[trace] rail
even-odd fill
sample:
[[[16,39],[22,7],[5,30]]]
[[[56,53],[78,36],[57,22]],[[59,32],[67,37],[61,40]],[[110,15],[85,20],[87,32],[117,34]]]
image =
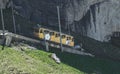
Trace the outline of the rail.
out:
[[[21,40],[24,40],[29,42],[41,44],[41,45],[46,46],[46,45],[45,41],[38,40],[27,37],[20,35],[9,32],[6,32],[6,36],[5,34],[6,38],[6,45],[8,43],[9,44],[11,39],[15,39],[14,38]],[[74,49],[75,48],[65,47],[63,45],[63,51],[75,54],[84,55],[90,56],[93,57],[95,56],[89,53],[87,53]],[[48,44],[48,46],[54,46],[52,44]],[[1,30],[0,33],[2,35],[1,33],[3,32]]]

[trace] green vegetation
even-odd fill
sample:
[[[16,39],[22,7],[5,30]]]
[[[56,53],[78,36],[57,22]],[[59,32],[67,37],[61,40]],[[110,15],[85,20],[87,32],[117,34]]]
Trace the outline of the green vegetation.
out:
[[[57,64],[51,57],[50,59],[50,54],[52,53],[48,53],[40,50],[29,50],[29,49],[24,51],[16,50],[15,50],[11,48],[5,47],[5,50],[0,50],[0,74],[83,74],[83,72],[70,66],[63,63]]]
[[[120,62],[103,59],[97,58],[96,57],[94,58],[87,56],[83,56],[67,53],[63,52],[62,54],[60,51],[55,50],[51,50],[51,52],[44,52],[45,51],[39,50],[32,50],[28,49],[23,51],[17,50],[11,48],[5,47],[5,50],[0,50],[0,74],[26,74],[24,73],[29,74],[119,74],[120,72]],[[50,57],[51,53],[52,52],[56,53],[59,58],[61,59],[62,63],[58,64],[52,59]],[[1,49],[1,45],[0,47]]]

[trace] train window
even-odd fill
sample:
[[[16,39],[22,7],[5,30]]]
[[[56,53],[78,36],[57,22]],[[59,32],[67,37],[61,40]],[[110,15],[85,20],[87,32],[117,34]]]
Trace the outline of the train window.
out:
[[[49,31],[48,30],[44,30],[44,33],[49,33]]]
[[[61,34],[56,34],[56,37],[59,37],[60,35]]]
[[[54,32],[50,32],[50,35],[54,35],[55,33]]]
[[[39,31],[39,29],[35,29],[34,31],[38,33]]]
[[[57,37],[58,37],[58,34],[54,35]]]
[[[71,37],[69,37],[69,40],[71,40]]]
[[[43,33],[43,30],[41,28],[40,33]]]
[[[65,38],[67,36],[63,35],[62,34],[62,38]]]
[[[57,34],[54,36],[57,37]]]
[[[67,40],[69,40],[69,37],[67,37]]]

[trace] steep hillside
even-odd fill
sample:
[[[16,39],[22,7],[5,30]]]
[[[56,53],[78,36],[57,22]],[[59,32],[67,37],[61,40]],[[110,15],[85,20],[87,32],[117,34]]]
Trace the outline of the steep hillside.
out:
[[[58,51],[54,50],[50,51],[52,52],[55,52],[59,58],[60,58],[62,63],[58,64],[52,59],[49,57],[51,53],[45,52],[41,50],[35,50],[27,49],[23,51],[19,50],[16,50],[19,48],[11,48],[5,47],[5,50],[1,50],[0,51],[0,74],[119,74],[120,72],[120,62],[119,62],[108,60],[97,58],[92,58],[87,56],[73,55],[75,54],[66,53],[62,53]],[[1,45],[0,48],[1,49]]]
[[[51,53],[43,52],[45,51],[35,50],[31,50],[29,49],[24,51],[16,50],[11,48],[5,47],[5,50],[1,50],[0,51],[0,74],[83,74],[83,72],[76,69],[67,65],[68,64],[60,63],[62,64],[57,64],[53,59],[49,57]],[[0,48],[1,49],[1,45]]]

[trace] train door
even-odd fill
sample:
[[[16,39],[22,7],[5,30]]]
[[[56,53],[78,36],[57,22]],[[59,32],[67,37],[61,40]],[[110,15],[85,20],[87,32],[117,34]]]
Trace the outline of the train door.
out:
[[[50,32],[50,37],[51,35],[50,41],[55,42],[55,32]]]
[[[66,42],[66,35],[62,35],[62,44],[64,44],[65,46]]]
[[[74,38],[72,36],[70,46],[72,46],[73,48],[74,44]]]
[[[40,39],[44,39],[44,30],[45,29],[41,28],[39,30],[39,37]]]
[[[68,35],[66,38],[66,45],[70,46],[70,41],[71,43],[70,38]]]
[[[60,43],[60,35],[61,34],[57,33],[55,35],[55,41],[56,43]]]

